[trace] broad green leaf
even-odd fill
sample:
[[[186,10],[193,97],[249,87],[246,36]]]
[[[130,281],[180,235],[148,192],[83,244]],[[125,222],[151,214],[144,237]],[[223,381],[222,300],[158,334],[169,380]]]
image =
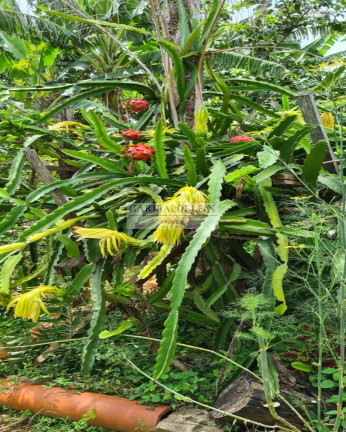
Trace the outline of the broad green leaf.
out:
[[[282,224],[279,215],[277,207],[271,193],[265,187],[271,187],[272,184],[270,178],[268,178],[259,183],[259,190],[262,197],[263,203],[268,216],[273,228],[278,228],[282,227]],[[288,240],[286,236],[280,233],[277,234],[278,244],[278,253],[281,259],[285,264],[288,260]]]
[[[102,265],[100,262],[96,267],[94,275],[91,280],[91,287],[90,291],[92,304],[92,312],[93,314],[88,333],[88,338],[83,348],[82,357],[82,362],[81,371],[83,375],[89,375],[95,360],[95,357],[99,343],[99,335],[103,329],[106,315],[105,296],[104,288],[102,285],[101,273],[102,269]]]
[[[287,95],[282,95],[282,106],[283,110],[288,111],[292,108],[290,108],[289,99]]]
[[[280,155],[280,152],[271,148],[270,146],[264,145],[263,150],[257,153],[257,156],[259,163],[260,168],[265,169],[273,165],[278,159]]]
[[[158,41],[163,48],[168,54],[171,58],[174,65],[175,74],[178,93],[181,100],[185,99],[185,75],[184,66],[182,61],[179,55],[176,44],[165,39]]]
[[[172,249],[172,246],[167,245],[163,245],[158,253],[150,262],[150,263],[145,266],[140,273],[139,276],[140,279],[144,279],[150,275],[156,268],[156,267],[162,263],[165,258],[169,255]]]
[[[279,315],[282,315],[286,310],[287,309],[285,296],[282,284],[283,279],[287,271],[287,264],[280,264],[275,270],[273,274],[273,292],[277,300],[278,301],[283,303],[278,306],[273,310]]]
[[[13,208],[12,208],[10,212],[5,215],[0,223],[0,235],[4,234],[14,226],[19,218],[22,216],[26,209],[26,205],[19,205]]]
[[[199,295],[194,298],[194,300],[195,304],[199,310],[211,319],[217,323],[221,322],[220,321],[220,320],[215,312],[210,309],[211,306],[207,307],[205,302],[202,296],[200,295]]]
[[[136,32],[141,34],[150,35],[150,32],[143,29],[131,26],[125,24],[115,23],[107,21],[103,21],[83,18],[79,16],[76,16],[58,11],[49,10],[45,10],[45,14],[46,13],[50,15],[54,15],[65,19],[84,23],[93,25],[110,27]]]
[[[54,276],[56,271],[54,267],[59,261],[63,250],[63,244],[59,242],[57,242],[49,259],[48,262],[47,268],[44,276],[44,280],[43,284],[49,286],[53,284]]]
[[[296,115],[291,115],[281,120],[278,124],[268,135],[268,140],[273,137],[276,136],[282,136],[289,128],[293,126],[294,122],[297,120],[298,116]]]
[[[230,183],[240,179],[254,172],[259,171],[259,168],[256,167],[252,165],[247,165],[232,172],[226,175],[227,176],[223,179],[227,182]]]
[[[66,235],[62,234],[60,234],[56,236],[57,240],[62,243],[66,250],[69,257],[72,258],[80,256],[80,253],[77,245],[76,242]]]
[[[221,222],[220,225],[220,229],[234,234],[241,234],[251,236],[262,236],[275,237],[275,234],[270,228],[267,224],[258,221],[247,219],[246,223],[239,223],[233,224],[226,221],[225,223]]]
[[[0,298],[2,294],[3,295],[8,296],[10,295],[10,281],[13,273],[17,265],[21,260],[23,256],[21,255],[23,254],[20,254],[9,257],[4,263],[1,271],[0,280]]]
[[[284,227],[278,227],[274,229],[276,230],[275,231],[291,237],[293,237],[314,238],[316,234],[312,231],[302,230],[298,228]]]
[[[165,298],[171,288],[173,280],[175,276],[175,272],[171,271],[161,287],[147,298],[148,304],[153,305]]]
[[[324,160],[327,149],[327,143],[324,141],[319,141],[313,146],[310,152],[307,156],[304,163],[302,171],[302,178],[309,188],[314,189],[316,188],[316,183],[319,175],[323,160]]]
[[[277,165],[273,165],[275,166],[270,166],[270,167],[264,170],[252,177],[256,182],[256,183],[260,183],[261,181],[265,180],[273,175],[279,171],[284,169],[284,167]]]
[[[197,177],[196,166],[193,160],[192,154],[188,145],[183,146],[183,152],[185,165],[187,169],[187,182],[189,186],[195,186],[197,182]]]
[[[101,172],[99,173],[90,173],[80,174],[66,180],[59,180],[47,185],[41,187],[32,192],[28,195],[26,199],[29,204],[37,200],[51,191],[59,188],[63,188],[67,186],[78,184],[89,181],[97,179],[100,181],[105,181],[114,179],[114,172],[113,174]],[[121,175],[116,175],[116,177],[120,176]]]
[[[204,177],[208,177],[210,173],[210,171],[207,162],[206,156],[206,152],[204,148],[198,148],[196,151],[196,167],[199,171]]]
[[[237,87],[230,86],[232,90],[235,90],[240,92],[248,90],[259,90],[261,89],[270,90],[274,92],[286,95],[291,97],[295,99],[296,97],[296,93],[284,87],[273,84],[268,83],[268,82],[251,79],[241,78],[231,78],[231,82],[237,83],[244,84]]]
[[[83,115],[87,120],[94,128],[96,137],[97,137],[101,145],[113,153],[118,154],[123,150],[124,150],[123,146],[116,143],[109,137],[106,129],[103,123],[96,113],[92,112],[85,113],[84,111]]]
[[[270,300],[273,300],[273,275],[277,267],[277,262],[274,245],[272,239],[266,239],[262,238],[259,242],[259,246],[261,254],[263,258],[264,262],[266,268],[262,285],[262,290],[265,297]],[[274,307],[274,300],[272,304]]]
[[[231,282],[236,281],[239,277],[241,273],[241,267],[238,263],[234,263],[231,275],[230,276],[229,282]]]
[[[324,380],[320,383],[320,387],[323,389],[330,389],[336,387],[337,387],[337,383],[334,382],[330,380]]]
[[[188,52],[191,46],[198,37],[199,36],[201,27],[205,24],[205,20],[202,20],[196,27],[189,36],[186,40],[185,44],[182,49],[181,48],[180,55],[182,57],[189,53]]]
[[[208,299],[205,303],[205,307],[208,308],[209,308],[225,293],[228,289],[228,285],[226,284],[217,289]]]
[[[24,276],[20,278],[15,280],[14,282],[10,284],[10,288],[14,288],[18,286],[22,285],[29,281],[38,277],[41,273],[45,272],[48,266],[48,262],[45,262],[40,265],[33,271],[31,273]]]
[[[44,121],[49,119],[53,117],[58,113],[69,106],[70,106],[81,100],[86,100],[90,98],[107,92],[110,89],[107,87],[98,87],[95,89],[91,90],[80,93],[72,97],[67,98],[61,103],[57,105],[47,112],[42,113],[42,117],[41,120]]]
[[[137,320],[136,318],[132,317],[131,317],[126,320],[122,321],[118,327],[114,330],[110,331],[105,330],[100,333],[99,336],[100,339],[105,339],[114,336],[118,335],[131,328],[136,324]]]
[[[20,185],[22,181],[23,167],[24,169],[25,160],[25,156],[23,152],[23,149],[21,149],[16,156],[13,161],[9,174],[8,182],[5,188],[6,192],[10,195],[11,195],[17,190]]]
[[[165,329],[163,332],[163,336],[157,358],[157,362],[154,368],[154,376],[159,377],[166,371],[170,364],[175,352],[176,346],[178,319],[178,311],[181,305],[184,295],[187,278],[189,272],[200,250],[217,226],[219,220],[228,209],[235,204],[231,201],[227,200],[219,203],[218,215],[213,214],[208,216],[202,223],[196,232],[185,252],[179,262],[175,275],[171,292],[171,311],[165,323]],[[222,175],[221,182],[223,177]]]
[[[313,130],[313,127],[305,127],[302,129],[297,131],[290,137],[285,141],[284,141],[280,147],[280,156],[282,160],[288,164],[292,163],[293,159],[293,154],[295,149],[299,144],[300,141],[308,134]]]
[[[263,106],[255,102],[254,102],[250,99],[240,95],[236,95],[232,93],[230,97],[234,100],[257,111],[269,116],[269,117],[276,118],[280,118],[279,114],[273,111],[263,107]]]
[[[197,135],[184,123],[178,123],[178,126],[181,131],[188,139],[193,149],[197,149],[200,148],[200,144],[199,144]]]
[[[210,11],[208,12],[206,21],[201,32],[201,36],[199,40],[197,48],[198,53],[201,49],[212,26],[213,26],[214,22],[217,18],[220,11],[220,8],[221,4],[219,0],[212,0],[210,7],[211,7]]]
[[[164,323],[164,329],[162,334],[162,338],[160,346],[156,360],[156,364],[154,368],[154,376],[158,378],[167,371],[171,363],[175,353],[178,333],[177,333],[179,314],[178,310],[172,309]]]
[[[95,268],[94,264],[88,264],[81,269],[72,281],[68,288],[66,293],[68,297],[73,298],[79,295],[81,290],[86,283],[90,278],[94,272]]]
[[[168,175],[166,165],[166,156],[164,148],[164,120],[160,119],[157,124],[155,130],[153,142],[154,142],[154,147],[155,151],[154,158],[155,163],[158,174],[163,178],[168,178]]]
[[[109,171],[120,174],[126,174],[126,171],[118,165],[114,164],[114,163],[107,159],[104,159],[84,153],[84,152],[72,150],[64,149],[62,151],[69,156],[92,163],[96,165],[100,166],[106,170]]]
[[[187,15],[185,7],[185,2],[182,0],[176,0],[176,7],[178,14],[178,23],[180,39],[180,43],[182,47],[185,45],[188,38],[189,32],[189,24]]]
[[[208,195],[210,203],[214,204],[219,202],[221,195],[223,180],[225,175],[226,169],[221,160],[218,160],[211,169],[211,173],[209,178],[208,187]]]
[[[320,174],[317,179],[317,181],[325,186],[330,189],[339,194],[342,194],[342,184],[339,176],[334,176],[330,175]]]
[[[120,81],[112,80],[83,80],[68,84],[64,84],[55,86],[33,87],[4,87],[4,90],[8,90],[12,92],[53,92],[70,89],[71,87],[93,89],[92,91],[100,91],[101,87],[104,91],[110,91],[115,89],[113,88],[119,88],[124,90],[135,91],[143,94],[147,94],[148,96],[155,97],[155,91],[146,85],[135,81],[128,81],[124,80]],[[30,127],[31,130],[38,132],[45,131],[44,129],[35,127]]]
[[[296,369],[301,371],[308,372],[312,372],[313,370],[312,366],[305,364],[301,362],[294,362],[290,364],[292,365],[291,366]]]
[[[278,266],[275,270],[273,274],[273,292],[276,298],[279,302],[285,302],[285,298],[283,290],[283,279],[288,269],[287,264],[283,264]]]

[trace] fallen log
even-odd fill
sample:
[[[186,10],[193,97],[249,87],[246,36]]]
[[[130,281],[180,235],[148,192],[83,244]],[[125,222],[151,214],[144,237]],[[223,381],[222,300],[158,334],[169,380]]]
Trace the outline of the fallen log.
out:
[[[220,410],[260,423],[271,425],[277,424],[277,421],[270,414],[265,398],[263,386],[258,380],[248,373],[244,373],[236,380],[228,385],[220,394],[215,402],[214,407]],[[306,416],[297,405],[296,401],[302,401],[300,402],[309,408],[316,405],[316,399],[292,388],[284,388],[281,384],[281,389],[280,394],[304,417]],[[276,399],[274,403],[275,409],[279,416],[298,428],[302,427],[302,422],[299,418],[284,401]],[[228,420],[227,415],[214,411],[211,415],[216,419]]]

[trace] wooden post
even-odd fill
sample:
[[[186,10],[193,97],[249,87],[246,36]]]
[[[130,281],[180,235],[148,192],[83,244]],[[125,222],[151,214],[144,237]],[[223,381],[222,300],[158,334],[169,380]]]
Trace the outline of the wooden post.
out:
[[[332,148],[329,141],[328,137],[322,124],[321,118],[316,105],[313,94],[309,92],[305,92],[297,95],[297,101],[303,116],[305,123],[309,126],[316,126],[310,133],[311,139],[313,144],[319,141],[325,141],[327,144],[327,152],[324,163],[325,169],[331,173],[339,174],[339,168]]]

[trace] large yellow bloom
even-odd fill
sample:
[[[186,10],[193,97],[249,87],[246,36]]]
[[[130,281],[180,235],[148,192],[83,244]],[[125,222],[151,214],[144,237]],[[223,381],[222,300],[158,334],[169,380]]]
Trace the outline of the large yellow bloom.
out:
[[[120,252],[122,248],[128,244],[136,246],[140,246],[140,241],[137,240],[123,233],[113,230],[101,228],[94,228],[88,229],[89,228],[76,227],[75,232],[79,235],[78,240],[85,239],[85,238],[100,239],[99,244],[102,256],[105,257],[106,255],[106,249],[112,257],[116,252]]]
[[[12,305],[16,303],[14,311],[14,316],[15,318],[19,317],[27,319],[31,319],[34,323],[38,320],[41,310],[46,313],[50,314],[43,301],[47,293],[58,295],[63,293],[63,291],[53,286],[47,286],[43,285],[41,286],[32,288],[31,290],[27,292],[17,296],[10,301],[7,307],[8,310]]]
[[[207,204],[209,200],[207,195],[193,187],[189,186],[185,186],[176,192],[173,197],[179,204],[185,206],[187,210],[192,214],[205,214],[207,211]]]
[[[78,129],[87,129],[90,127],[86,125],[79,122],[71,121],[62,121],[64,122],[59,122],[53,125],[48,127],[49,130],[57,131],[74,132],[74,133],[78,131]]]
[[[330,112],[323,112],[321,115],[321,120],[324,127],[329,128],[333,128],[334,126],[334,118],[332,113]]]
[[[154,233],[153,236],[154,241],[168,245],[178,245],[182,236],[184,235],[184,226],[179,223],[161,223]]]
[[[160,224],[153,236],[153,237],[156,242],[171,245],[175,245],[180,243],[180,239],[184,232],[184,226],[188,223],[190,218],[196,215],[207,214],[207,209],[208,197],[202,192],[191,186],[185,186],[177,191],[173,196],[166,201],[159,204],[159,214],[156,221]]]

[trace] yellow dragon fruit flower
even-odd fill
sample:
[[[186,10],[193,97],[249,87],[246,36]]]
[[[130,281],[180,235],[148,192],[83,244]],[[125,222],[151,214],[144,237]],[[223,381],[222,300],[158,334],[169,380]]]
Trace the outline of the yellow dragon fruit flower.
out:
[[[324,127],[329,128],[333,128],[334,126],[334,118],[332,113],[330,112],[323,112],[321,115],[321,120]]]
[[[159,226],[154,233],[153,236],[154,241],[168,245],[176,245],[180,244],[180,240],[184,233],[184,226],[179,223],[168,223],[163,222]]]
[[[159,226],[153,235],[153,238],[156,242],[171,245],[175,245],[180,243],[180,239],[184,232],[184,226],[188,223],[190,218],[194,215],[206,214],[207,212],[208,197],[202,192],[191,186],[185,186],[177,191],[171,198],[164,202],[159,204],[159,216],[157,217],[157,221],[160,225]]]
[[[76,133],[79,129],[87,129],[90,127],[86,125],[79,122],[71,121],[63,121],[61,122],[56,123],[53,125],[48,127],[49,130],[58,131],[72,132]]]
[[[106,250],[112,256],[116,253],[120,252],[128,244],[132,245],[139,246],[141,242],[123,233],[113,230],[101,228],[89,228],[76,227],[75,231],[78,236],[78,240],[87,238],[98,239],[100,240],[99,244],[102,256],[105,258],[106,256]]]
[[[47,286],[43,285],[41,286],[32,288],[31,290],[25,293],[19,295],[13,298],[8,304],[7,309],[8,309],[16,303],[14,310],[14,318],[20,317],[26,319],[30,319],[36,323],[40,315],[41,310],[47,314],[50,314],[43,301],[43,297],[44,299],[48,293],[56,295],[62,295],[64,291],[52,286]]]

